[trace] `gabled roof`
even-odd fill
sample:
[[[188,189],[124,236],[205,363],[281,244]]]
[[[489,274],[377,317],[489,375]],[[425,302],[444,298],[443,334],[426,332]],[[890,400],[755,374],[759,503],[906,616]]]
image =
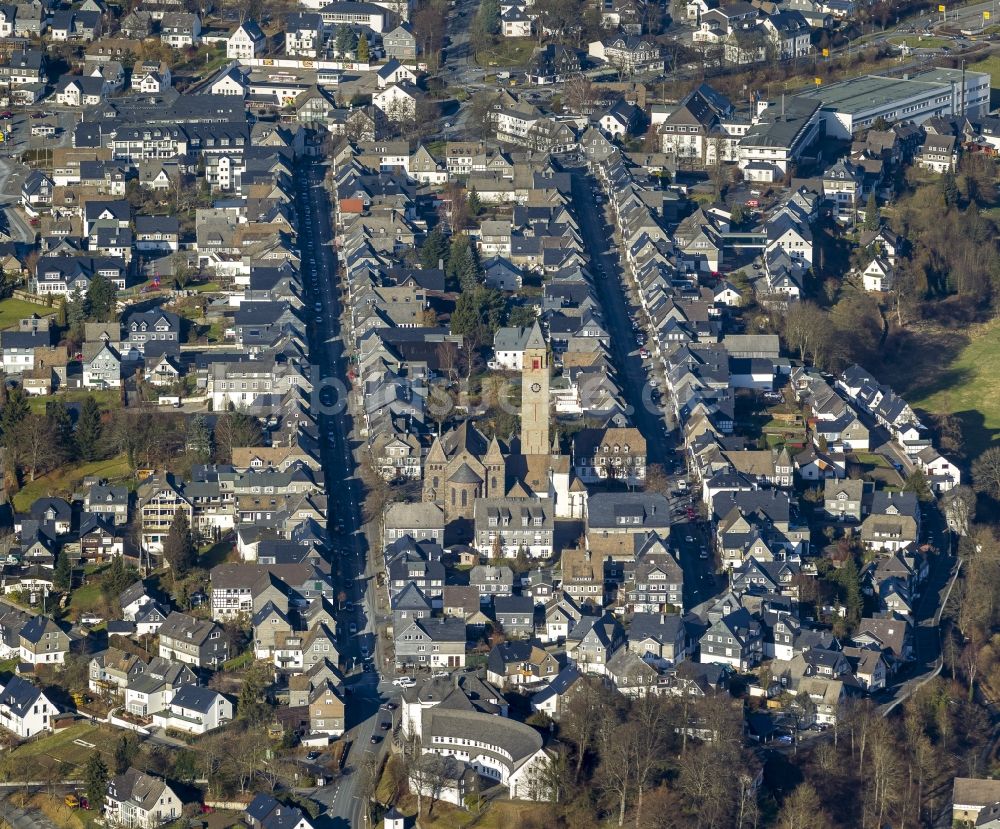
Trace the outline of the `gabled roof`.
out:
[[[44,639],[47,633],[64,633],[49,616],[36,615],[22,628],[20,636],[32,644],[37,644]]]
[[[0,708],[7,709],[18,718],[22,718],[28,714],[32,708],[43,695],[42,691],[31,683],[18,676],[12,676],[0,691]]]
[[[188,684],[179,687],[171,702],[171,706],[197,711],[201,713],[208,713],[216,704],[221,694],[211,689],[201,686]]]
[[[118,601],[123,608],[145,596],[149,595],[143,581],[139,580],[132,584],[121,593]]]
[[[242,23],[233,33],[230,37],[241,31],[245,32],[252,40],[257,41],[267,39],[264,33],[256,22],[252,20],[247,20]]]

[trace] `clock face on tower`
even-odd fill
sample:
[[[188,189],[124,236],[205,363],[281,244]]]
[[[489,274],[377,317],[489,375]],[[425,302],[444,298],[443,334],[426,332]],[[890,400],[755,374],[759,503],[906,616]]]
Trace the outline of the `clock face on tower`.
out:
[[[540,392],[541,388],[540,384],[536,382],[531,385],[531,390],[536,393]]]

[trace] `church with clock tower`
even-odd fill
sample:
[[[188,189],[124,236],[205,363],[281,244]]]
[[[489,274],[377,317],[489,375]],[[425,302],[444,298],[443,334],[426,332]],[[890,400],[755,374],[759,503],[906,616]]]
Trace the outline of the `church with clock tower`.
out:
[[[468,540],[477,500],[504,501],[509,508],[519,504],[542,502],[552,505],[556,518],[585,518],[587,493],[584,485],[573,476],[569,457],[562,454],[552,423],[550,350],[537,320],[530,330],[525,346],[521,376],[520,430],[507,447],[495,437],[488,440],[469,419],[435,439],[424,462],[423,501],[436,503],[443,508],[449,536],[454,540]]]

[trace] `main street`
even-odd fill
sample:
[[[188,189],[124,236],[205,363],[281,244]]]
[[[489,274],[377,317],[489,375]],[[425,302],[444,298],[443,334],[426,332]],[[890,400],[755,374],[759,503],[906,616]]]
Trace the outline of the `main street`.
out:
[[[306,313],[311,322],[312,338],[310,356],[314,372],[312,410],[318,412],[322,457],[329,501],[328,528],[335,560],[333,570],[347,599],[338,621],[339,648],[344,660],[364,665],[363,648],[373,653],[377,641],[374,580],[365,579],[367,545],[362,531],[361,487],[351,439],[352,423],[347,401],[347,366],[342,331],[336,253],[333,244],[333,220],[323,179],[327,168],[321,165],[304,165],[300,170],[298,201],[302,250],[302,270],[307,291]],[[311,795],[325,807],[322,826],[341,827],[364,825],[364,777],[372,764],[368,758],[385,750],[384,739],[375,744],[370,741],[377,728],[380,699],[374,661],[369,667],[347,678],[347,737],[352,741],[342,775],[332,785],[315,790]]]
[[[604,315],[604,324],[609,334],[612,360],[617,370],[617,380],[631,410],[632,422],[646,440],[647,463],[661,463],[668,472],[672,489],[687,477],[683,460],[679,458],[671,414],[654,401],[650,377],[652,362],[642,360],[632,320],[633,311],[626,300],[620,254],[615,244],[614,234],[595,198],[594,179],[586,174],[583,168],[568,168],[572,175],[573,205],[590,260],[595,285]],[[681,529],[675,536],[679,559],[685,574],[685,606],[695,606],[718,594],[720,583],[712,571],[711,560],[700,558],[701,550],[709,545],[702,526],[685,518],[685,507],[692,502],[689,497],[670,494],[669,499],[675,522]]]

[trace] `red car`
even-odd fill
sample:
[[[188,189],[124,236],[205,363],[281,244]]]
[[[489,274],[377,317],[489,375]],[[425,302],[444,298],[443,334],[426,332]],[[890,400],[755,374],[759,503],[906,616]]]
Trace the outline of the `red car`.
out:
[[[0,118],[7,119],[12,118],[14,114],[11,110],[6,110],[1,112],[0,113]]]

